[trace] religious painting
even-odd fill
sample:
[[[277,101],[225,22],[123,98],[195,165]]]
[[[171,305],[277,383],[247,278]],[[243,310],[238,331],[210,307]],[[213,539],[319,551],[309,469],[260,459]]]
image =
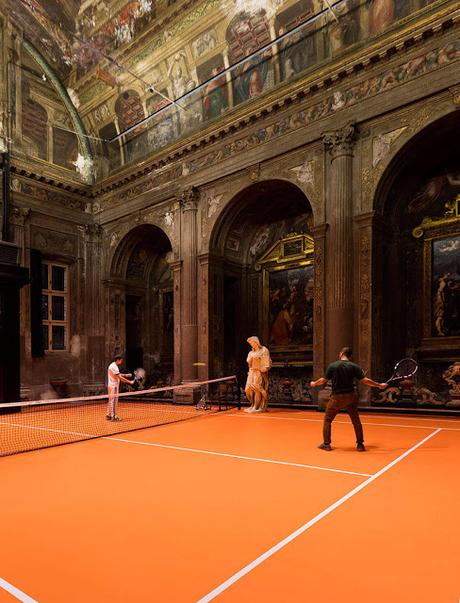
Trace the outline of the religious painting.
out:
[[[287,362],[293,361],[302,365],[311,359],[313,342],[314,268],[313,256],[314,252],[314,243],[311,235],[290,233],[269,247],[255,265],[256,271],[262,270],[262,302],[260,331],[267,342],[275,361]]]
[[[407,0],[367,0],[368,8],[369,12],[368,17],[368,30],[370,35],[375,35],[381,33],[386,29],[394,22],[408,15],[411,11],[411,2]]]
[[[158,91],[162,94],[155,94],[146,101],[148,115],[154,115],[148,121],[148,135],[147,133],[148,146],[150,150],[157,150],[173,142],[177,137],[178,132],[177,119],[177,114],[176,110],[167,99],[168,91],[165,89]],[[171,105],[166,109],[167,105]]]
[[[196,80],[188,65],[186,53],[182,50],[169,59],[168,75],[170,82],[170,86],[171,92],[169,96],[176,100],[180,99],[178,103],[179,108],[179,121],[181,134],[186,134],[192,131],[202,123],[202,116],[201,97],[200,93],[192,93],[197,86]]]
[[[313,285],[314,281],[313,264],[296,268],[274,271],[269,273],[269,301],[268,310],[269,332],[269,346],[298,345],[312,345],[313,341]]]
[[[217,55],[205,63],[197,67],[197,72],[199,83],[203,84],[207,82],[204,87],[203,94],[203,115],[205,120],[209,120],[220,116],[228,109],[228,94],[226,78],[222,73],[225,69],[223,55]]]
[[[53,127],[53,162],[58,165],[75,170],[75,162],[77,161],[78,149],[78,141],[76,135],[71,132],[69,132],[58,127]]]
[[[357,42],[360,37],[360,12],[361,4],[357,5],[356,0],[348,0],[334,8],[338,17],[338,21],[330,14],[327,15],[327,27],[325,31],[329,54],[333,56],[340,52],[345,48]]]
[[[112,169],[119,167],[121,160],[120,145],[119,141],[110,142],[118,133],[114,122],[110,122],[99,130],[99,137],[103,140],[102,145],[104,163],[108,164],[107,174]]]
[[[460,337],[460,235],[437,239],[432,240],[432,336],[437,337]]]
[[[315,40],[315,30],[314,26],[306,26],[278,43],[281,75],[282,80],[288,79],[301,72],[314,63],[316,59]],[[276,19],[276,27],[279,38],[313,16],[314,14],[313,0],[302,0],[278,15]]]
[[[247,57],[246,61],[236,69],[233,75],[234,97],[234,104],[236,105],[257,96],[274,85],[274,72],[271,48],[260,54],[253,55],[257,50],[271,42],[269,25],[263,10],[256,14],[240,13],[233,19],[228,28],[226,37],[229,47],[229,54],[231,63],[235,63]]]

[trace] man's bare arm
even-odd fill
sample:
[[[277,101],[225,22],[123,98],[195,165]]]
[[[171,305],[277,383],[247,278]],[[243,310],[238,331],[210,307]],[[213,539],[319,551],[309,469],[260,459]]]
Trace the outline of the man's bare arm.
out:
[[[365,377],[359,381],[362,384],[371,387],[377,388],[382,390],[387,388],[389,384],[385,383],[378,383],[369,378]]]
[[[124,375],[120,374],[118,376],[119,381],[127,384],[131,385],[135,382],[127,379]]]
[[[328,380],[326,378],[322,377],[315,381],[311,381],[310,383],[310,387],[318,387],[327,383]]]

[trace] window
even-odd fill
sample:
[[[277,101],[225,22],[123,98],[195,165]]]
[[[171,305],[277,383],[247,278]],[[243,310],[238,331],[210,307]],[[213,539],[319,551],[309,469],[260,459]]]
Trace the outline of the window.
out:
[[[42,318],[44,349],[47,351],[64,351],[68,349],[68,267],[64,265],[44,261],[42,265]]]

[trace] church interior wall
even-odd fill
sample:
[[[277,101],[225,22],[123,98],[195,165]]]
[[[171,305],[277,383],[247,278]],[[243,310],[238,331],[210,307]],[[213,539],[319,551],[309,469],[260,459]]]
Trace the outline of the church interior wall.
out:
[[[428,315],[420,315],[406,338],[407,316],[384,307],[388,286],[399,306],[409,305],[408,289],[427,296],[427,277],[402,282],[407,272],[392,276],[388,257],[398,262],[399,224],[382,200],[395,193],[390,176],[402,154],[410,148],[415,172],[417,151],[410,143],[431,124],[458,111],[460,103],[456,75],[460,50],[457,26],[452,19],[446,27],[414,40],[412,16],[417,12],[421,26],[431,27],[439,5],[439,23],[446,22],[447,2],[395,4],[399,30],[389,23],[387,36],[363,39],[375,25],[371,4],[349,3],[348,33],[337,34],[329,20],[322,25],[330,34],[328,47],[316,36],[303,60],[294,47],[285,49],[293,66],[281,63],[281,48],[261,75],[271,83],[245,99],[237,80],[225,79],[217,105],[208,89],[196,125],[171,120],[177,136],[164,147],[149,139],[149,130],[126,135],[116,151],[107,142],[91,140],[99,181],[89,186],[75,165],[82,150],[70,116],[60,96],[10,31],[3,43],[22,65],[10,87],[19,103],[11,128],[15,138],[12,182],[14,235],[21,247],[24,265],[31,266],[30,251],[40,252],[43,260],[68,267],[69,324],[65,349],[31,359],[30,287],[21,293],[24,396],[42,395],[55,378],[66,391],[95,392],[103,386],[101,376],[106,358],[129,347],[132,358],[142,349],[149,373],[155,371],[158,384],[182,380],[186,355],[195,354],[183,337],[184,317],[195,316],[197,359],[206,364],[195,373],[202,378],[241,369],[246,332],[254,324],[266,329],[262,315],[262,277],[254,264],[270,247],[292,234],[311,236],[314,243],[315,282],[311,291],[302,280],[308,301],[314,297],[313,336],[307,356],[286,376],[278,365],[272,380],[279,399],[309,402],[305,382],[331,359],[342,336],[357,350],[356,357],[373,375],[390,369],[391,350],[382,325],[398,324],[397,349],[424,357],[426,388],[441,387],[430,372],[429,359],[435,357],[439,373],[453,359],[453,340],[438,333],[453,326],[440,316],[441,294],[437,302],[437,316],[421,351],[416,332]],[[159,66],[157,89],[173,96],[187,90],[187,82],[200,83],[245,53],[227,21],[210,1],[209,20],[195,21],[167,44],[160,43],[149,60],[140,49],[125,59],[145,61],[143,76],[151,74],[154,57]],[[68,76],[81,102],[80,114],[88,131],[102,137],[118,134],[164,103],[162,96],[149,96],[139,82],[122,79],[112,88],[107,75],[90,66]],[[311,1],[285,2],[264,31],[268,41],[300,19]],[[343,219],[349,226],[349,267],[344,264],[348,290],[335,282],[339,234]],[[334,339],[325,337],[339,315],[330,300],[342,297],[344,291],[351,291],[350,301],[339,310],[352,318],[352,329]],[[424,246],[409,233],[418,225],[416,219],[405,227],[405,255],[413,258],[418,274],[424,270]],[[425,209],[441,220],[442,205],[457,195],[455,185]],[[240,306],[238,324],[234,331],[225,326],[225,314]],[[454,291],[457,283],[437,274],[431,285],[435,292],[445,284]],[[293,210],[298,194],[305,198],[305,212]],[[455,179],[455,165],[447,171],[431,176]],[[340,178],[346,178],[346,198],[339,197]],[[100,327],[114,315],[116,319],[106,332]],[[263,239],[257,258],[249,251]],[[166,242],[155,249],[149,239]],[[266,208],[259,194],[267,189]],[[220,134],[207,137],[213,125]],[[283,338],[281,315],[277,337]],[[190,265],[195,272],[194,283],[190,283]],[[337,214],[339,201],[347,211]],[[95,350],[92,361],[87,359],[89,349]],[[321,63],[312,65],[312,52]],[[198,303],[189,301],[193,291]],[[167,341],[160,336],[167,329]]]

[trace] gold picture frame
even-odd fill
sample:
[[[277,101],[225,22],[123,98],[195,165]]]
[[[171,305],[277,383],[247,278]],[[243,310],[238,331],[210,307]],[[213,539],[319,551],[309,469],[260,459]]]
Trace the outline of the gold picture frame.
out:
[[[452,314],[448,303],[455,296],[454,303],[460,295],[460,282],[457,272],[453,273],[449,266],[458,265],[460,254],[460,194],[455,199],[446,203],[446,211],[443,216],[436,218],[426,217],[419,226],[414,229],[412,233],[415,238],[423,238],[423,298],[422,302],[423,320],[422,345],[431,347],[444,348],[460,347],[460,329],[455,328],[454,323],[459,321]]]
[[[311,364],[313,353],[313,312],[314,282],[314,241],[311,235],[292,233],[276,242],[256,263],[255,268],[262,273],[262,293],[260,303],[260,312],[261,320],[260,331],[271,352],[274,365],[291,366],[307,366]]]

